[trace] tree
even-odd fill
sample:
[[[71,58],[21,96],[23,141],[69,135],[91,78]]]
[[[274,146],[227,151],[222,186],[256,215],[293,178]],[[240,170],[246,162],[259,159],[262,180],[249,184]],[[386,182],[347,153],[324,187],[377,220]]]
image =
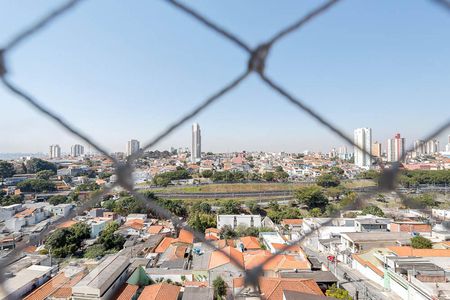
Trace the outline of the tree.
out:
[[[411,239],[411,247],[415,249],[431,249],[432,247],[432,242],[428,239],[424,237],[420,236],[416,236],[412,238]]]
[[[113,250],[118,251],[122,249],[124,242],[125,244],[125,239],[124,237],[114,232],[118,230],[119,224],[116,222],[111,222],[106,225],[104,230],[101,233],[98,240],[98,243],[102,245],[105,249],[106,250]]]
[[[57,169],[56,165],[50,162],[37,158],[33,158],[25,162],[26,171],[29,173],[36,173],[40,171],[47,170],[51,170],[55,172],[56,174]]]
[[[317,185],[327,188],[330,187],[335,187],[339,186],[340,182],[340,178],[335,175],[330,173],[326,173],[319,176],[316,181]]]
[[[198,231],[203,232],[208,228],[215,227],[217,226],[216,217],[210,214],[202,213],[203,212],[198,212],[189,215],[187,221],[189,225],[190,226]]]
[[[352,300],[353,298],[350,296],[348,291],[344,289],[339,288],[338,289],[334,283],[327,291],[326,289],[326,293],[325,293],[327,297],[332,297],[338,299],[348,300]]]
[[[275,177],[275,176],[274,172],[265,172],[262,177],[263,177],[264,180],[270,182],[274,181]]]
[[[112,210],[118,214],[121,215],[127,215],[131,213],[146,213],[147,211],[145,204],[132,196],[125,196],[127,197],[122,197],[117,200],[114,201],[112,206]]]
[[[12,163],[5,161],[1,160],[3,161],[0,161],[0,178],[2,179],[13,176],[15,173],[14,165]]]
[[[48,201],[51,205],[56,205],[65,203],[69,202],[68,199],[68,197],[61,195],[56,195],[49,198]]]
[[[362,215],[366,215],[368,214],[381,217],[384,217],[384,212],[378,207],[374,205],[371,205],[364,208],[361,213]]]
[[[215,297],[217,299],[222,299],[226,294],[226,290],[227,286],[225,282],[221,277],[217,277],[213,282],[213,285]]]
[[[202,172],[201,175],[203,178],[211,178],[213,175],[213,171],[211,170],[206,170]]]
[[[89,183],[84,183],[77,186],[75,189],[76,192],[83,191],[92,191],[99,190],[100,188],[100,186],[95,182],[87,182]]]
[[[22,196],[18,195],[6,195],[6,192],[2,191],[4,190],[0,190],[0,206],[7,206],[15,204],[18,204],[22,203]]]
[[[322,189],[317,186],[306,186],[308,187],[303,187],[297,190],[294,194],[298,202],[302,205],[306,205],[309,209],[316,208],[316,207],[321,209],[323,211],[328,204],[328,200],[327,197],[323,194]]]
[[[249,210],[252,214],[259,214],[261,210],[260,206],[259,205],[256,201],[252,200],[248,202],[247,201],[247,206]]]
[[[211,212],[211,205],[207,202],[197,202],[193,204],[191,208],[191,211],[195,213],[196,212],[200,212],[207,213],[207,214]]]
[[[64,257],[75,254],[79,249],[83,240],[90,237],[90,228],[87,224],[83,223],[78,223],[69,228],[63,228],[55,230],[47,239],[45,243],[45,248],[49,250],[52,255],[56,257]]]
[[[240,212],[240,205],[237,201],[233,200],[227,200],[221,203],[220,214],[239,214]]]
[[[342,168],[335,166],[334,166],[330,168],[330,172],[336,176],[341,177],[342,177],[342,174],[343,176],[345,172],[344,171]]]
[[[53,170],[43,170],[36,173],[36,178],[41,179],[48,180],[53,176],[56,174]]]
[[[316,208],[311,209],[309,212],[310,217],[318,217],[322,216],[322,211],[321,209],[316,207]]]
[[[222,227],[220,231],[220,237],[223,239],[232,239],[237,237],[237,235],[236,231],[234,231],[232,227],[228,225],[226,225]]]
[[[23,192],[48,192],[56,190],[56,189],[55,185],[51,182],[47,180],[41,179],[27,179],[17,184],[17,188],[18,188]]]

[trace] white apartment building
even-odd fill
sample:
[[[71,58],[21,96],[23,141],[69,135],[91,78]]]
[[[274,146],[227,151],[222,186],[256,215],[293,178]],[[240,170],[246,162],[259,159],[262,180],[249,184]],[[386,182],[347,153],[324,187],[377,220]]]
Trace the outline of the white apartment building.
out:
[[[398,132],[393,139],[388,139],[387,146],[387,160],[390,162],[397,162],[401,160],[404,157],[405,153],[405,138],[402,138]]]
[[[354,142],[358,147],[354,146],[354,155],[355,165],[362,168],[370,168],[371,164],[371,156],[370,156],[372,144],[372,132],[371,128],[359,128],[354,130]]]
[[[196,162],[201,160],[201,132],[200,127],[198,123],[194,123],[192,126],[192,143],[191,160],[192,162]]]
[[[260,215],[245,215],[241,214],[243,215],[217,215],[217,228],[220,229],[224,226],[226,225],[230,226],[234,229],[239,226],[251,227],[255,227],[260,228],[261,226],[261,221],[262,219]]]
[[[51,159],[55,159],[61,158],[61,147],[59,145],[55,144],[54,145],[50,145],[49,150],[49,158]]]
[[[126,147],[126,155],[128,156],[138,152],[140,148],[140,142],[137,140],[131,139],[133,140],[128,141]]]
[[[78,157],[84,155],[84,146],[77,144],[71,146],[71,156],[74,157]]]

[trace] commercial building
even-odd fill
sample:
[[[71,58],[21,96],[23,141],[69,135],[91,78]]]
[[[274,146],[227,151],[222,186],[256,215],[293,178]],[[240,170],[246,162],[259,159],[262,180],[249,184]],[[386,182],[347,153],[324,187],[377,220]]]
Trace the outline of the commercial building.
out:
[[[192,126],[192,145],[191,158],[192,162],[196,162],[201,160],[201,132],[200,127],[198,123],[194,123]]]
[[[71,156],[74,157],[78,157],[84,155],[84,146],[77,144],[71,146]]]
[[[405,150],[405,138],[402,138],[398,132],[393,139],[388,139],[387,146],[387,160],[390,162],[397,162],[403,159],[404,158]]]
[[[49,150],[49,157],[50,159],[61,158],[61,149],[59,145],[55,144],[56,145],[50,145]]]
[[[126,151],[126,155],[128,156],[138,152],[140,148],[140,142],[137,140],[131,139],[133,140],[131,140],[127,142]]]
[[[355,165],[362,168],[369,168],[371,165],[371,156],[372,136],[372,132],[371,128],[359,128],[354,130],[354,144],[356,145],[354,148],[354,157]]]
[[[15,273],[13,277],[7,278],[2,284],[2,289],[0,289],[0,299],[22,299],[24,295],[28,293],[37,287],[41,286],[44,283],[49,279],[52,271],[52,267],[43,266],[39,265],[32,265]]]
[[[127,271],[130,264],[128,256],[115,255],[107,257],[94,269],[72,288],[72,300],[97,300],[110,299],[119,289],[129,276]]]

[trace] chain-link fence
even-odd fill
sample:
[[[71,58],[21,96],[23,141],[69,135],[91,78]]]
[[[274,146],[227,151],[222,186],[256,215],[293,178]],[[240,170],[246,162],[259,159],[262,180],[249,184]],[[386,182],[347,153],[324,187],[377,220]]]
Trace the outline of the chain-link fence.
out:
[[[273,45],[280,42],[285,38],[338,4],[339,0],[333,0],[327,1],[311,11],[255,48],[250,46],[235,35],[193,9],[186,5],[174,0],[165,0],[165,2],[184,14],[196,19],[199,23],[240,48],[248,54],[248,63],[244,70],[223,87],[189,112],[171,124],[143,147],[140,151],[131,155],[124,161],[120,161],[110,154],[98,143],[82,132],[78,130],[62,117],[44,105],[32,95],[13,83],[8,76],[8,54],[19,47],[21,43],[52,23],[56,19],[63,16],[77,5],[81,4],[82,0],[71,0],[51,12],[36,23],[18,34],[0,49],[0,75],[4,88],[9,92],[64,128],[71,133],[90,145],[113,162],[116,174],[118,179],[116,184],[105,187],[101,192],[87,201],[82,202],[70,215],[54,223],[37,235],[33,235],[27,240],[16,244],[16,248],[0,260],[0,283],[4,283],[5,277],[4,271],[6,266],[18,256],[27,246],[39,243],[53,230],[61,223],[81,214],[88,209],[97,206],[103,197],[114,188],[119,186],[128,191],[135,197],[146,203],[149,208],[159,215],[171,221],[178,228],[183,228],[192,232],[197,240],[214,249],[228,256],[223,250],[216,247],[204,237],[204,233],[195,231],[184,222],[154,201],[149,200],[135,190],[132,178],[134,162],[141,157],[146,150],[152,148],[174,131],[213,104],[244,81],[252,73],[256,73],[264,84],[268,86],[282,98],[310,116],[317,122],[357,149],[370,156],[374,162],[381,170],[381,176],[377,183],[377,189],[358,198],[342,210],[358,208],[364,199],[379,192],[394,191],[408,207],[417,207],[417,203],[412,203],[400,192],[396,188],[396,178],[399,173],[400,162],[404,160],[408,154],[417,149],[409,149],[401,159],[387,168],[377,157],[372,156],[369,149],[365,149],[358,145],[332,122],[310,107],[306,103],[289,92],[265,72],[266,61]],[[258,266],[249,270],[245,270],[245,284],[258,287],[258,278],[263,275],[263,266],[293,245],[301,243],[313,231],[304,234],[301,238],[290,242],[274,255],[270,256]],[[440,134],[450,126],[450,119],[422,139],[425,143]],[[446,0],[434,0],[433,2],[450,12],[450,2]],[[337,211],[323,226],[329,224],[334,218],[340,215],[341,211]],[[239,266],[242,265],[231,255],[229,259]]]

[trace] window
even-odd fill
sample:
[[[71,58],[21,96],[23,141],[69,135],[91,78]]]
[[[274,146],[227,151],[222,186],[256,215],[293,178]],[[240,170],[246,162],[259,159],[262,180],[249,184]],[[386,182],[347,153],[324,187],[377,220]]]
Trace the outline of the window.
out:
[[[253,217],[251,217],[250,224],[251,227],[254,227],[254,221]]]

